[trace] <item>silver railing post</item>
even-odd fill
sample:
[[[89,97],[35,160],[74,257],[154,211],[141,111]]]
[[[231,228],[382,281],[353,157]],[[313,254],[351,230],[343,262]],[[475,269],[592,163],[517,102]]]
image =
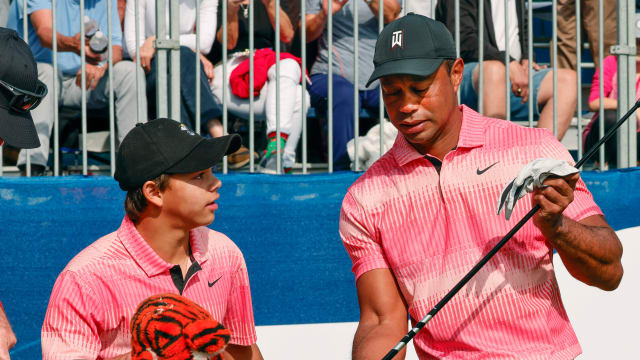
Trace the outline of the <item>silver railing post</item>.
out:
[[[52,0],[52,45],[53,55],[52,59],[53,65],[53,80],[52,82],[54,85],[49,91],[53,104],[54,126],[54,176],[59,176],[60,167],[59,146],[59,124],[58,101],[59,78],[58,77],[57,48],[57,30],[56,7],[56,0]]]
[[[454,0],[454,22],[455,38],[456,54],[456,58],[460,58],[460,0]],[[458,100],[458,104],[461,104],[461,92],[458,88],[457,96]]]
[[[254,107],[255,100],[253,91],[255,78],[254,69],[254,59],[255,45],[254,30],[255,24],[254,9],[255,7],[254,0],[250,0],[249,5],[249,45],[250,49],[249,58],[250,65],[249,84],[249,104],[250,108],[249,117],[249,141],[250,171],[252,174],[255,170],[255,160],[253,155],[255,150],[255,124]]]
[[[28,16],[27,1],[23,0],[22,5],[23,3],[23,39],[28,46]],[[26,157],[25,169],[27,177],[31,177],[31,161],[30,157],[31,151],[30,149],[25,149]]]
[[[632,0],[620,0],[617,6],[617,30],[618,28],[617,46],[612,47],[611,53],[618,55],[618,115],[620,116],[635,102],[636,90],[635,86],[636,82],[636,49],[635,45],[636,29],[636,21],[640,20],[636,18],[635,10],[635,2]],[[636,121],[630,120],[619,129],[617,148],[617,166],[621,168],[626,167],[635,166],[637,161]]]
[[[332,6],[329,6],[327,22],[328,36],[328,93],[327,114],[328,128],[327,132],[328,152],[328,172],[333,173],[333,15]],[[357,9],[357,3],[353,2],[353,6]]]
[[[528,0],[528,13],[527,17],[528,21],[527,31],[528,37],[528,82],[529,86],[528,109],[528,126],[533,128],[534,103],[531,94],[532,90],[533,76],[533,34],[532,25],[533,21],[532,8],[532,0]]]
[[[604,95],[603,80],[604,82],[603,73],[603,9],[603,0],[599,0],[598,3],[598,60],[599,66],[597,70],[599,74],[599,134],[598,139],[602,138],[605,132],[604,109]],[[600,169],[605,169],[605,148],[603,145],[599,150]]]
[[[276,174],[282,174],[283,172],[281,152],[282,150],[280,140],[281,136],[280,125],[280,58],[280,0],[276,0],[275,5],[275,32],[276,72]]]
[[[187,119],[181,119],[180,103],[181,105],[180,94],[180,48],[179,44],[180,32],[180,12],[179,8],[180,2],[175,0],[170,2],[170,27],[171,41],[173,45],[170,51],[171,67],[170,75],[171,81],[170,96],[171,102],[170,106],[171,118],[180,122]]]
[[[511,92],[510,81],[509,75],[510,77],[509,65],[510,61],[509,52],[510,39],[509,32],[509,0],[504,0],[504,5],[505,37],[505,93],[505,116],[507,121],[510,121],[511,117],[510,96]]]
[[[86,112],[87,108],[86,105],[87,101],[86,92],[86,71],[85,50],[85,46],[80,46],[81,50],[81,109],[82,145],[82,174],[86,176],[88,172],[87,136],[87,123]],[[84,16],[84,0],[80,0],[80,33],[81,42],[84,42],[85,37]]]
[[[557,0],[552,0],[552,22],[553,60],[552,58],[553,67],[552,72],[553,70],[553,133],[556,138],[558,138],[557,113],[558,106],[557,91],[557,72],[558,74],[557,57]],[[580,21],[577,18],[576,21]]]
[[[113,76],[113,55],[112,32],[112,0],[108,0],[107,3],[108,8],[107,13],[108,23],[107,28],[108,36],[108,66],[107,71],[108,75],[109,97],[108,101],[109,103],[109,135],[110,157],[110,175],[113,176],[115,172],[115,164],[116,160],[115,151],[115,139],[116,135],[115,131],[114,110]],[[136,69],[136,78],[137,76],[137,67]],[[123,40],[123,48],[125,46]],[[139,108],[139,102],[137,105]]]
[[[303,174],[307,174],[307,118],[306,95],[306,22],[306,0],[300,0],[301,8],[300,15],[301,13],[301,24],[300,28],[301,32],[301,55],[302,69],[301,104],[302,137],[302,170]]]
[[[141,120],[140,104],[141,102],[140,83],[141,81],[138,69],[140,66],[140,50],[139,31],[140,33],[139,24],[139,0],[135,0],[134,4],[135,8],[134,16],[135,18],[135,46],[136,52],[135,56],[136,66],[135,80],[136,88],[136,122],[140,124]],[[156,54],[157,73],[157,77],[159,80],[160,72],[159,73],[160,66],[160,59],[164,56],[164,52],[161,53],[159,48]],[[156,20],[156,32],[157,36],[156,39],[160,38],[160,24],[158,20]],[[158,1],[156,15],[160,14],[159,10],[161,6],[160,1]],[[156,91],[159,92],[159,87],[156,87]],[[161,117],[159,113],[156,116]]]
[[[359,159],[358,147],[359,129],[359,78],[358,73],[359,69],[358,64],[359,58],[358,39],[359,27],[358,20],[359,22],[357,7],[355,5],[356,9],[353,13],[353,26],[354,48],[354,79],[353,77],[354,90],[353,94],[354,100],[354,109],[353,107],[354,115],[354,171],[359,171],[358,159]]]
[[[384,150],[384,105],[381,86],[379,81],[378,84],[379,106],[379,122],[380,126],[379,131],[379,144],[380,150],[379,157],[383,156]],[[378,28],[380,34],[383,30],[384,24],[384,0],[378,0]],[[359,136],[355,132],[354,136]],[[355,83],[354,86],[358,86]],[[356,10],[357,12],[357,5]]]
[[[223,71],[222,92],[223,105],[222,116],[223,134],[227,134],[228,115],[227,112],[227,88],[226,84],[228,80],[227,77],[227,71],[228,41],[227,36],[228,36],[227,11],[228,5],[226,0],[222,0],[222,28],[223,32],[222,51]],[[223,174],[226,174],[228,171],[228,160],[226,155],[223,159]],[[252,89],[250,89],[249,93],[252,93]]]
[[[195,129],[194,129],[197,134],[200,134],[201,122],[201,106],[200,71],[200,4],[200,0],[195,0],[196,18],[196,35],[195,54],[196,52],[195,61],[195,95],[196,99],[195,106]]]
[[[156,98],[157,118],[169,118],[167,90],[167,46],[166,48],[167,36],[166,11],[167,11],[166,0],[156,0],[156,39],[154,45],[156,49],[156,72],[157,76],[156,87]],[[138,44],[135,46],[139,49]],[[137,24],[135,28],[139,28]]]
[[[582,158],[583,151],[582,136],[582,57],[581,59],[582,54],[581,21],[580,22],[581,16],[580,0],[575,2],[576,32],[576,64],[577,86],[577,124],[578,132],[577,136],[578,152],[578,158]]]
[[[478,112],[483,115],[483,103],[484,95],[483,97],[484,79],[483,65],[484,53],[484,0],[478,0],[479,5],[478,8],[479,13],[478,18],[478,72],[479,70],[478,79]]]

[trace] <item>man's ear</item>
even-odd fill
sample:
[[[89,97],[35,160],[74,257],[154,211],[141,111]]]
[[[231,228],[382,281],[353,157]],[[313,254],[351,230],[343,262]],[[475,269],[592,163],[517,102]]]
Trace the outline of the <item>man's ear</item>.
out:
[[[142,186],[142,192],[148,204],[152,204],[158,207],[162,207],[163,200],[162,193],[159,188],[154,181],[146,181]]]
[[[458,92],[460,85],[462,81],[464,69],[464,63],[462,58],[457,58],[451,67],[450,74],[449,74],[454,91],[456,93]]]

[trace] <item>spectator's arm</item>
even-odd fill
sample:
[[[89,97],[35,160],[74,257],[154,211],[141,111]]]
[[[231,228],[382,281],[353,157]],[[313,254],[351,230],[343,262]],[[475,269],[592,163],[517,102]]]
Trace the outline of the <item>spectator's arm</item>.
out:
[[[2,307],[0,305],[0,360],[9,360],[9,350],[13,348],[17,341],[16,337],[10,325]]]
[[[318,13],[314,14],[305,14],[306,26],[306,42],[311,42],[319,38],[322,34],[326,26],[327,19],[327,15],[322,8]]]
[[[387,24],[396,19],[400,13],[401,7],[397,0],[384,0],[383,5],[383,15],[384,13],[383,20],[384,24]],[[368,3],[370,9],[373,13],[377,19],[379,12],[379,4],[380,0],[374,0]],[[351,0],[354,1],[363,1],[361,0]]]
[[[204,54],[208,54],[212,48],[216,33],[215,33],[217,18],[217,0],[205,0],[201,2],[200,11],[201,24],[200,33],[200,52]],[[180,34],[180,45],[188,47],[195,52],[196,44],[195,23],[194,25],[193,32],[189,34]]]
[[[230,50],[236,47],[239,35],[238,15],[239,3],[232,0],[228,1],[227,10],[227,49]],[[223,44],[223,28],[221,25],[217,32],[216,38],[220,44]],[[220,0],[225,1],[227,0]]]
[[[285,43],[289,43],[293,40],[295,33],[294,28],[287,13],[280,7],[279,11],[280,13],[280,37],[281,41]],[[273,28],[275,29],[275,14],[276,16],[275,8],[276,4],[275,0],[262,0],[267,10],[269,18]]]
[[[613,110],[617,109],[618,104],[617,99],[613,98],[606,98],[605,96],[603,103],[604,109],[607,110]],[[600,104],[600,100],[601,99],[597,98],[589,102],[588,106],[590,111],[595,111],[593,112],[599,111]]]
[[[47,48],[52,49],[53,34],[52,33],[52,11],[48,9],[42,9],[34,11],[30,15],[30,19],[42,46]],[[80,50],[81,42],[79,33],[73,36],[67,36],[63,35],[59,32],[57,32],[57,50],[61,52],[73,52],[80,55]]]
[[[135,16],[135,1],[126,1],[126,8],[124,25],[125,43],[129,56],[135,61],[137,51],[136,46]],[[139,46],[142,47],[145,42],[145,19],[146,21],[144,1],[138,1],[139,29],[138,34]]]

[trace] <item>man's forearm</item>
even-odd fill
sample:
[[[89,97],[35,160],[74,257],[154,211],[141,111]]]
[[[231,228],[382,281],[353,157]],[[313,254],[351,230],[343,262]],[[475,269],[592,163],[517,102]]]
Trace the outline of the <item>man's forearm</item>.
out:
[[[294,32],[293,26],[288,16],[281,7],[279,10],[280,14],[280,27],[279,31],[281,40],[286,43],[290,43],[293,39],[295,31]],[[268,15],[273,28],[275,29],[275,17],[276,13],[275,8],[275,0],[262,0],[267,10]]]
[[[406,332],[406,327],[402,329],[383,323],[377,324],[370,324],[368,325],[360,323],[353,339],[352,360],[377,360],[383,357],[388,351],[394,347]],[[404,359],[406,350],[404,349],[394,358],[399,360]]]
[[[396,0],[373,0],[368,3],[370,9],[376,18],[378,17],[379,13],[379,5],[380,1],[383,1],[383,22],[386,24],[396,19],[400,11],[400,7]],[[354,0],[359,1],[361,0]]]
[[[324,30],[327,20],[327,16],[322,8],[318,13],[306,15],[306,42],[310,42],[315,40],[319,38],[322,34]]]
[[[622,255],[622,248],[615,232],[608,227],[594,226],[582,224],[563,216],[555,234],[547,238],[558,252],[569,272],[577,279],[587,284],[595,286],[605,290],[614,290],[618,285],[621,279],[623,271],[620,260]]]

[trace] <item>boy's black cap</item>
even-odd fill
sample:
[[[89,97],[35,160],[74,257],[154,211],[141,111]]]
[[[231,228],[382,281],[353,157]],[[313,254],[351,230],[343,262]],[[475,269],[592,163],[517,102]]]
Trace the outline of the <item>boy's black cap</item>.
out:
[[[139,124],[126,135],[119,147],[114,177],[119,182],[120,188],[126,191],[137,189],[147,181],[164,174],[190,173],[206,169],[215,165],[226,155],[237,151],[241,144],[241,137],[236,134],[210,139],[206,139],[174,120],[164,118],[160,118],[144,124]]]
[[[431,75],[445,59],[456,59],[456,51],[453,37],[444,24],[424,16],[412,13],[397,19],[387,25],[379,35],[377,40],[373,62],[375,69],[368,81],[367,86],[376,80],[384,76],[402,74],[425,76]]]
[[[35,92],[38,85],[38,77],[37,66],[30,48],[15,31],[0,27],[0,80],[20,89]],[[0,92],[0,138],[4,139],[8,144],[18,148],[36,148],[41,145],[30,112],[19,112],[9,108],[10,99],[3,88]]]

